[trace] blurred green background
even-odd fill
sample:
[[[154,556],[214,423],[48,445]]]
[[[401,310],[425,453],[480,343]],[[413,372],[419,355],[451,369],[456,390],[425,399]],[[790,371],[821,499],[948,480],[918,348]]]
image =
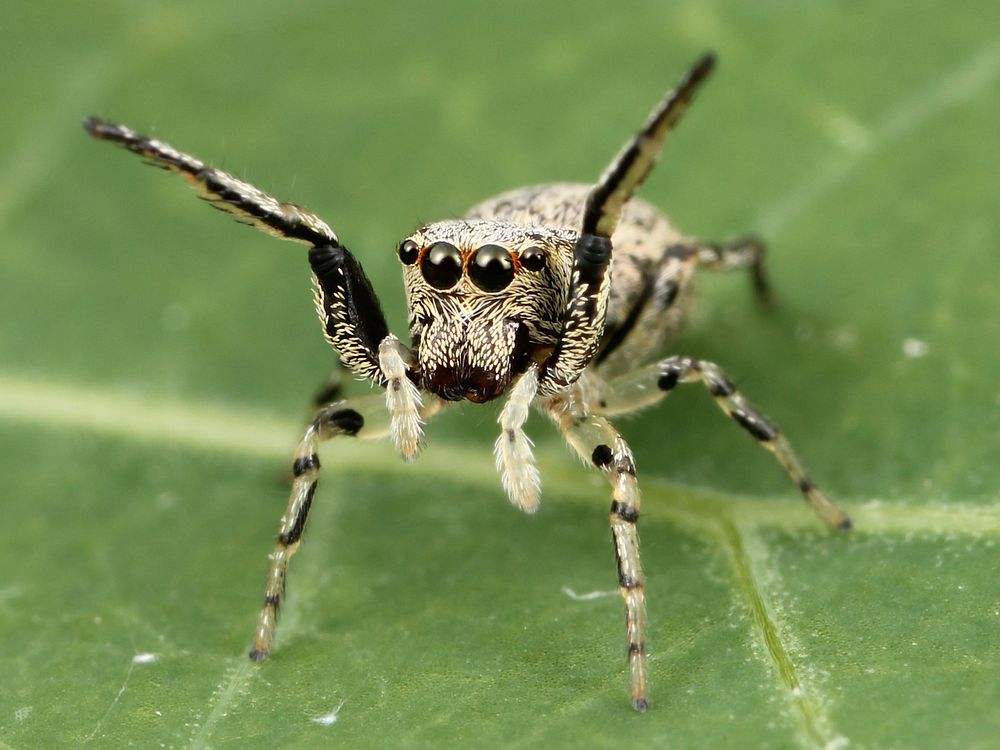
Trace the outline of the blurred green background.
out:
[[[1000,402],[997,285],[1000,274],[1000,6],[994,3],[633,2],[621,9],[602,2],[263,3],[16,3],[3,11],[3,116],[0,120],[0,459],[5,512],[0,527],[0,748],[83,747],[744,747],[989,748],[1000,734],[1000,590],[997,573]],[[529,518],[509,507],[491,464],[496,408],[466,405],[432,423],[423,460],[403,467],[388,444],[343,441],[324,450],[324,476],[272,659],[254,668],[243,658],[261,596],[267,556],[286,499],[281,480],[312,394],[334,361],[314,319],[303,249],[257,234],[200,206],[183,182],[85,136],[79,121],[93,112],[157,136],[323,215],[366,266],[396,331],[406,328],[395,243],[419,222],[454,216],[492,193],[545,180],[592,181],[665,90],[704,49],[717,50],[721,63],[642,191],[688,232],[716,240],[754,230],[768,238],[780,309],[760,313],[742,275],[702,276],[702,304],[673,350],[718,361],[787,433],[822,486],[853,513],[858,529],[848,537],[826,534],[775,466],[694,387],[621,426],[636,452],[644,498],[643,539],[649,598],[652,711],[638,717],[627,703],[621,611],[607,529],[604,479],[574,463],[547,422],[531,421],[545,484],[542,512]]]

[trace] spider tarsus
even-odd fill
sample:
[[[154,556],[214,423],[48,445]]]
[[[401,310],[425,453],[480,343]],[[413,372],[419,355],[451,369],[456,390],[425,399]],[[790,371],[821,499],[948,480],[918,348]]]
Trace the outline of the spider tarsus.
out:
[[[268,652],[255,647],[249,651],[248,656],[251,661],[255,662],[260,662],[267,658]]]
[[[648,700],[644,697],[638,697],[632,699],[632,704],[635,710],[640,713],[645,713],[648,709]]]
[[[838,524],[837,529],[843,532],[850,532],[853,528],[853,522],[851,518],[847,516],[845,516],[842,521]]]

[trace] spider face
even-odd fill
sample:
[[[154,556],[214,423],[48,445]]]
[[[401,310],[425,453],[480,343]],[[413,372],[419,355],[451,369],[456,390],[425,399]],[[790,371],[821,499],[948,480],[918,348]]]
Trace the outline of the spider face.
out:
[[[574,232],[489,221],[445,221],[424,226],[400,244],[398,254],[403,267],[411,330],[417,359],[414,375],[417,384],[444,399],[485,402],[504,394],[513,379],[531,363],[550,353],[559,338],[573,258]]]

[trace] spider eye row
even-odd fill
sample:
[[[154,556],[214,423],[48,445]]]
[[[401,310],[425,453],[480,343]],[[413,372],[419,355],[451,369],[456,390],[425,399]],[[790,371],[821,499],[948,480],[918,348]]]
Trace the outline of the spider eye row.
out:
[[[458,248],[450,243],[441,241],[430,246],[421,258],[420,247],[412,240],[406,240],[399,247],[399,258],[406,265],[413,265],[419,260],[424,279],[434,288],[442,290],[450,289],[457,284],[463,273],[462,255]],[[507,287],[514,278],[515,268],[514,258],[508,250],[496,244],[487,244],[478,248],[471,256],[468,266],[469,277],[476,286],[487,292],[497,292]],[[529,247],[518,255],[519,264],[531,272],[542,271],[547,260],[544,251],[537,247]]]

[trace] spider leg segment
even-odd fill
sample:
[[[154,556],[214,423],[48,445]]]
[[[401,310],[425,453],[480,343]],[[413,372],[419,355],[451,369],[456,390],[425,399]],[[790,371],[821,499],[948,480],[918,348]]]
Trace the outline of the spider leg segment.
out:
[[[748,236],[722,243],[715,243],[696,241],[691,244],[692,251],[696,254],[698,265],[703,268],[725,270],[740,268],[749,268],[754,291],[761,305],[768,309],[773,308],[775,303],[773,291],[765,265],[766,245],[761,239],[755,236]]]
[[[216,207],[235,216],[240,220],[276,237],[298,241],[310,245],[339,244],[337,237],[330,227],[318,217],[292,204],[279,201],[252,185],[212,167],[164,142],[144,136],[126,126],[113,123],[91,116],[84,121],[84,127],[94,138],[114,142],[143,157],[151,164],[186,176],[203,197]]]
[[[661,152],[664,139],[683,115],[700,85],[705,81],[715,64],[715,55],[708,53],[697,60],[677,87],[670,91],[650,115],[644,126],[623,148],[606,170],[587,198],[581,233],[608,238],[613,234],[625,205],[653,168]]]
[[[558,345],[546,365],[540,385],[542,395],[551,395],[577,379],[597,351],[605,321],[610,281],[609,271],[612,254],[611,236],[617,226],[625,205],[654,166],[666,136],[686,110],[696,91],[714,67],[714,55],[706,54],[695,63],[678,87],[670,92],[651,114],[644,126],[625,146],[589,193],[585,205],[580,236],[575,246],[571,293],[564,313],[562,331]]]
[[[386,383],[379,361],[378,346],[389,333],[380,304],[362,267],[323,220],[293,204],[279,201],[258,188],[223,171],[207,166],[204,162],[165,143],[142,135],[125,126],[90,117],[84,123],[85,129],[96,138],[116,143],[167,170],[185,175],[196,189],[215,206],[235,216],[240,220],[276,237],[298,241],[311,246],[309,258],[314,274],[316,307],[327,339],[340,354],[342,362],[356,374],[380,386]]]
[[[791,445],[777,427],[741,394],[718,366],[710,362],[679,356],[673,356],[610,381],[601,400],[600,413],[610,415],[628,412],[651,405],[665,396],[679,383],[701,382],[708,390],[721,410],[775,456],[789,477],[824,522],[834,529],[847,530],[851,529],[851,521],[847,514],[830,501],[814,484]]]
[[[333,401],[339,400],[344,388],[344,373],[347,368],[339,360],[337,364],[332,370],[323,384],[316,392],[312,400],[312,405],[314,409],[318,408]]]
[[[538,385],[538,368],[533,365],[522,375],[513,389],[498,419],[502,431],[495,444],[496,466],[501,475],[504,487],[511,502],[526,512],[534,512],[538,509],[541,483],[539,472],[534,462],[532,443],[523,430],[523,426],[529,416],[531,404],[536,394]]]
[[[288,504],[282,519],[276,546],[271,554],[263,607],[260,613],[254,636],[253,648],[248,654],[255,662],[264,659],[270,653],[279,612],[284,596],[289,561],[299,548],[317,486],[320,464],[317,452],[320,443],[338,436],[348,436],[372,439],[384,437],[391,432],[391,417],[384,407],[384,396],[380,392],[326,405],[319,409],[296,448],[292,465],[292,484]],[[431,399],[421,412],[420,418],[431,418],[444,404],[438,399]]]
[[[325,338],[338,352],[342,363],[359,376],[367,379],[375,385],[385,386],[388,381],[380,360],[379,347],[390,336],[387,324],[378,299],[361,266],[350,252],[341,245],[325,244],[309,249],[309,259],[314,275],[314,299],[316,311],[323,325]]]
[[[644,578],[639,555],[639,541],[636,526],[640,508],[640,497],[631,450],[616,429],[602,416],[549,407],[550,414],[562,430],[565,437],[582,459],[600,469],[607,477],[613,489],[613,496],[610,513],[610,522],[616,558],[619,588],[625,603],[628,669],[631,699],[636,711],[645,711],[648,705],[648,677],[645,652],[646,615],[645,611]]]

